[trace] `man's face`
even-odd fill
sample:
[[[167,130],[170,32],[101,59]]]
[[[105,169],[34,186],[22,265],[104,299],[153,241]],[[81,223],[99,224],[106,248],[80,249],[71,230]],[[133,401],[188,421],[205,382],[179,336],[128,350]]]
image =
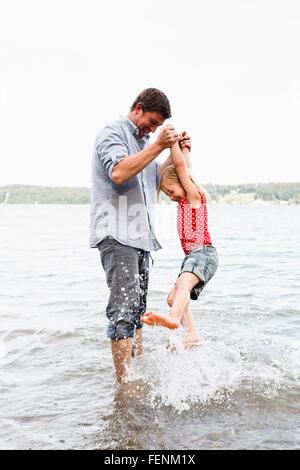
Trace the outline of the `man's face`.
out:
[[[154,133],[158,127],[162,125],[164,123],[164,119],[162,115],[160,113],[154,112],[144,112],[141,108],[137,113],[136,117],[136,121],[135,123],[139,130],[139,137],[142,138],[150,133]]]

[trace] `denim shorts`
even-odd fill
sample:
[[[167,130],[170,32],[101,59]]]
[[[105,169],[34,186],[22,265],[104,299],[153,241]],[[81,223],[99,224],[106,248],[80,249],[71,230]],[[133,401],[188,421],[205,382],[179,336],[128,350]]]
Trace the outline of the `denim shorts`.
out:
[[[146,303],[149,279],[149,252],[124,245],[110,237],[106,237],[97,245],[100,252],[101,262],[106,275],[106,279],[110,294],[106,310],[106,314],[109,321],[107,331],[107,336],[112,339],[117,340],[133,337],[136,328],[140,328],[144,325],[139,320],[146,310]]]
[[[204,288],[210,279],[212,278],[216,271],[218,266],[218,256],[217,251],[215,247],[211,245],[200,245],[200,246],[192,250],[184,259],[181,266],[181,272],[179,276],[183,273],[188,272],[195,274],[199,278],[200,282],[193,288],[190,294],[190,298],[193,300],[197,300],[201,292]]]

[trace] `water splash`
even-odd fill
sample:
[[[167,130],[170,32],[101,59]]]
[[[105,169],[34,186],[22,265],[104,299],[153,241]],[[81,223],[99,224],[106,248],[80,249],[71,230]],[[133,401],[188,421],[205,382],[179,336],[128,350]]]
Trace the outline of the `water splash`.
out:
[[[180,413],[189,410],[193,405],[201,403],[205,404],[212,400],[222,400],[229,390],[233,390],[238,382],[242,371],[242,362],[239,352],[228,346],[224,343],[209,341],[197,348],[184,351],[179,338],[173,337],[172,341],[176,347],[176,352],[169,352],[165,346],[160,346],[155,349],[134,367],[132,376],[142,378],[150,387],[149,397],[151,406],[155,408],[162,406],[170,406]]]
[[[154,346],[151,352],[147,352],[146,356],[135,363],[131,375],[133,380],[141,379],[150,387],[147,399],[152,408],[171,407],[178,413],[190,410],[196,406],[205,407],[212,405],[230,404],[230,396],[234,394],[243,400],[250,397],[255,400],[272,399],[280,394],[282,390],[294,386],[298,379],[299,373],[299,353],[293,348],[278,344],[265,344],[262,337],[260,346],[249,339],[239,344],[227,343],[219,339],[206,339],[199,348],[184,350],[178,332],[174,333],[168,338],[176,347],[176,351],[172,353],[163,345]]]

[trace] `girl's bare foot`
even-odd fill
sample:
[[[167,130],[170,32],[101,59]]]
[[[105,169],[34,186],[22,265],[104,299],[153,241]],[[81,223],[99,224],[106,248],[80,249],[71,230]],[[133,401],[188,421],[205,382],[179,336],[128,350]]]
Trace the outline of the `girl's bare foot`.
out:
[[[171,318],[170,316],[165,315],[161,315],[154,312],[146,312],[141,318],[141,322],[145,323],[151,326],[160,326],[165,327],[171,329],[176,329],[180,326],[180,322]]]
[[[155,326],[154,325],[151,315],[152,317],[152,312],[145,312],[142,316],[140,320],[143,323],[147,324],[151,326]]]

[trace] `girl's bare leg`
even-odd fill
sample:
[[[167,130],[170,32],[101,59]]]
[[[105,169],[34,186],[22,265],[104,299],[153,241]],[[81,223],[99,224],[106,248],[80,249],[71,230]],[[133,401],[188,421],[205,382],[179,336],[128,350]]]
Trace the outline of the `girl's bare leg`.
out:
[[[178,279],[175,286],[174,295],[170,313],[169,314],[171,318],[181,322],[182,317],[188,308],[190,300],[190,295],[192,288],[196,286],[199,282],[199,278],[193,273],[184,272]]]
[[[188,306],[184,313],[181,320],[181,323],[185,329],[185,332],[183,340],[183,344],[185,348],[185,349],[189,349],[193,347],[196,347],[200,345],[201,340],[195,320],[189,307]]]
[[[182,317],[190,302],[190,293],[193,287],[199,283],[199,278],[192,273],[184,272],[178,279],[174,288],[171,292],[168,298],[168,302],[171,308],[169,315],[161,315],[154,312],[146,312],[141,319],[142,322],[152,326],[156,325],[165,327],[171,329],[175,329],[179,327]]]
[[[183,344],[185,349],[189,349],[193,347],[199,346],[201,340],[195,320],[192,314],[191,310],[188,306],[184,311],[181,320],[181,324],[185,330],[185,332],[183,340]],[[175,286],[171,291],[168,297],[168,304],[171,308],[173,306],[175,294]],[[168,349],[175,350],[176,346],[172,344],[168,344]]]

